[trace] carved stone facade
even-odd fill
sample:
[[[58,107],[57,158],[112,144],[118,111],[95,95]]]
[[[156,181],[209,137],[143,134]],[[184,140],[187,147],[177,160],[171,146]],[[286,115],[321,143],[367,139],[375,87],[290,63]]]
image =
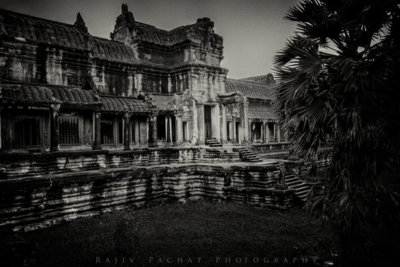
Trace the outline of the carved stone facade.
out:
[[[78,12],[75,24],[69,25],[0,9],[0,110],[1,136],[0,149],[10,151],[30,150],[49,151],[87,149],[111,149],[128,150],[138,146],[204,145],[209,140],[216,140],[221,144],[246,144],[250,142],[282,142],[272,109],[274,83],[271,74],[259,79],[230,80],[226,78],[228,71],[220,66],[223,55],[223,38],[214,32],[214,23],[208,18],[200,18],[193,24],[166,31],[137,21],[126,5],[122,5],[122,12],[117,18],[110,40],[90,35],[82,17]]]

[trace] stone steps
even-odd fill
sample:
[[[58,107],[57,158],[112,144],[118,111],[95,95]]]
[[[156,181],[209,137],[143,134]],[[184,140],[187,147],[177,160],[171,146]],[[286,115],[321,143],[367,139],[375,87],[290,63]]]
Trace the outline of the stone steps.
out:
[[[214,147],[222,147],[222,144],[216,139],[209,139],[205,141],[205,143],[207,146]]]
[[[285,181],[288,187],[293,189],[295,190],[294,193],[297,198],[298,199],[302,202],[305,203],[310,192],[311,188],[310,186],[297,177],[295,176],[290,176],[286,178]]]
[[[247,147],[242,147],[238,149],[238,150],[243,161],[254,162],[262,162],[263,160],[258,156],[256,152]]]

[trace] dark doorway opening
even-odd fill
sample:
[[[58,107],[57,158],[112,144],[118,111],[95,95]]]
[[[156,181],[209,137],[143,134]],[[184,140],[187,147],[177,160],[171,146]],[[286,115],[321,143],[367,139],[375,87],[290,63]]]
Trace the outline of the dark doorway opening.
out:
[[[236,122],[236,128],[235,126],[236,130],[235,128],[236,134],[236,141],[235,139],[236,143],[239,143],[240,137],[239,135],[240,131],[239,132],[240,126],[240,122]]]
[[[204,113],[205,131],[205,139],[210,139],[212,138],[212,134],[211,117],[211,106],[204,106]]]
[[[165,116],[161,116],[161,115],[157,117],[157,136],[158,140],[166,140],[166,120]]]

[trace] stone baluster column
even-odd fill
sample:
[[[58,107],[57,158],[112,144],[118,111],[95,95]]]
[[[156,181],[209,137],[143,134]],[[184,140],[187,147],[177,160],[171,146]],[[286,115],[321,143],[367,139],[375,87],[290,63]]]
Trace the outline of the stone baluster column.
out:
[[[124,116],[124,150],[130,150],[131,130],[130,132],[130,122],[131,114],[127,113]]]
[[[94,111],[93,113],[94,135],[92,149],[95,150],[100,150],[101,148],[101,115],[100,111]]]
[[[270,141],[270,137],[271,133],[270,135],[269,123],[265,123],[266,138],[266,143],[269,143]]]
[[[60,150],[59,145],[59,114],[60,104],[52,104],[50,110],[51,115],[50,117],[51,119],[50,124],[51,130],[50,149],[51,152],[59,151]]]

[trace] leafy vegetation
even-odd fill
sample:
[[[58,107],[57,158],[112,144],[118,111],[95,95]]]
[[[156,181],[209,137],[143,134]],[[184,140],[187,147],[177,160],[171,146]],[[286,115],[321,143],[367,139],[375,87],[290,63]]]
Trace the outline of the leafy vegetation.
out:
[[[398,242],[392,242],[389,236],[398,235],[399,212],[398,195],[395,188],[399,178],[400,155],[399,151],[400,121],[399,91],[400,78],[398,74],[400,67],[400,5],[398,0],[303,0],[300,4],[290,9],[286,18],[297,23],[297,33],[287,42],[286,46],[276,57],[275,63],[278,79],[278,109],[283,111],[280,117],[290,138],[296,142],[297,147],[305,158],[313,160],[317,157],[321,148],[329,143],[333,146],[333,155],[328,184],[322,197],[315,199],[311,208],[313,212],[317,212],[340,232],[342,243],[342,265],[367,266],[397,264],[393,262],[396,258],[395,251],[400,248]],[[386,263],[378,262],[384,258]]]

